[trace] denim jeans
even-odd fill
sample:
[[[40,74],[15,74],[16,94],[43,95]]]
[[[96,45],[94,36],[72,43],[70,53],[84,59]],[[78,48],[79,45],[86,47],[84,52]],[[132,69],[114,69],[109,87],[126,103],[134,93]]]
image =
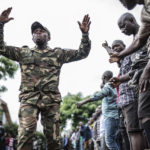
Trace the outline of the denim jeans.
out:
[[[80,140],[80,150],[84,150],[84,139],[81,135]]]
[[[116,135],[119,128],[119,119],[110,118],[106,118],[105,123],[105,138],[106,144],[109,150],[119,150],[119,149],[116,139]]]
[[[108,149],[106,145],[105,138],[105,134],[103,134],[103,135],[100,140],[101,140],[101,143],[100,150],[108,150]]]

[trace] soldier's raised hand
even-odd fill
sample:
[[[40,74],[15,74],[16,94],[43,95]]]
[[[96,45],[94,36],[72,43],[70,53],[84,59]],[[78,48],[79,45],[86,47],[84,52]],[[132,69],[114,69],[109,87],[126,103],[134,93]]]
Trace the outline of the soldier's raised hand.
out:
[[[78,21],[79,27],[83,34],[84,33],[88,33],[90,26],[91,23],[89,15],[88,14],[84,16],[82,23]]]
[[[15,19],[11,17],[9,19],[10,12],[11,14],[12,7],[9,7],[9,8],[3,11],[0,16],[0,22],[6,24],[4,23],[10,22],[8,21]]]

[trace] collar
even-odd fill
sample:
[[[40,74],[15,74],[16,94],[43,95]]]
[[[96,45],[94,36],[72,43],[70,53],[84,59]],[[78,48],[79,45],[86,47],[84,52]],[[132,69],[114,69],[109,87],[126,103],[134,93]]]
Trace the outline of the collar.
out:
[[[48,45],[47,48],[43,50],[39,50],[36,45],[33,49],[32,47],[32,50],[38,53],[46,53],[50,51],[52,51],[52,50]]]

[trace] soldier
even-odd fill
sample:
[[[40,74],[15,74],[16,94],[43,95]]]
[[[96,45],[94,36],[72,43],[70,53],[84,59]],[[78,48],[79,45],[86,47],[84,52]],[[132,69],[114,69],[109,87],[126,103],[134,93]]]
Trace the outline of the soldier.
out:
[[[12,46],[6,46],[3,40],[3,28],[6,23],[14,18],[9,18],[9,15],[12,9],[13,8],[9,8],[3,12],[0,16],[0,54],[15,61],[19,62],[21,69],[21,85],[20,90],[21,92],[19,96],[20,102],[19,119],[20,125],[18,131],[18,150],[32,150],[32,139],[34,135],[36,128],[39,113],[41,113],[41,122],[44,128],[44,133],[46,137],[47,141],[47,150],[59,150],[60,145],[59,134],[59,111],[61,99],[61,96],[58,88],[60,71],[63,64],[74,61],[80,60],[88,56],[90,49],[91,44],[88,35],[89,28],[91,23],[89,15],[85,15],[83,19],[82,23],[78,22],[80,29],[82,33],[82,38],[80,46],[78,50],[64,49],[58,48],[51,49],[48,45],[48,41],[50,40],[50,33],[48,29],[38,22],[34,22],[31,27],[31,31],[33,36],[33,40],[36,45],[33,49],[26,46],[21,48]]]

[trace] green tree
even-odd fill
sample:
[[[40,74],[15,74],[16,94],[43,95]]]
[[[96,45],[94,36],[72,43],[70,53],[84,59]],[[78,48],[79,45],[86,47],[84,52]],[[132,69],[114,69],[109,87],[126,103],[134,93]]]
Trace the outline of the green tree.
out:
[[[7,77],[13,78],[16,71],[17,71],[18,67],[18,65],[14,62],[9,59],[8,59],[5,57],[1,56],[0,59],[0,80],[3,80],[1,79],[6,80],[7,80]],[[4,85],[0,85],[0,92],[5,92],[7,89]]]
[[[12,137],[15,138],[17,137],[18,133],[18,124],[16,123],[6,123],[5,125],[4,123],[5,132],[11,134]]]
[[[38,140],[39,137],[42,141],[42,142],[46,142],[46,140],[45,135],[41,132],[37,131],[35,132],[35,136]]]
[[[60,111],[61,117],[60,115],[61,123],[61,129],[63,129],[66,125],[67,119],[71,119],[72,120],[72,124],[73,128],[77,128],[76,127],[79,123],[81,121],[85,123],[87,123],[89,118],[90,118],[95,111],[95,110],[97,107],[97,106],[101,105],[101,101],[94,102],[88,103],[84,105],[79,109],[76,107],[76,103],[82,100],[84,100],[88,98],[89,98],[89,96],[85,97],[83,97],[81,93],[75,94],[75,95],[68,93],[63,99],[63,103],[62,101]]]

